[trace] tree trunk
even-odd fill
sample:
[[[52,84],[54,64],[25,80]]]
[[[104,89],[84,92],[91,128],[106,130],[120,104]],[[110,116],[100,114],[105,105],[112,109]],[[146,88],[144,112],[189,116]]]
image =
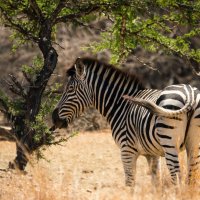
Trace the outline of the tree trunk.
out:
[[[44,59],[44,65],[42,69],[38,75],[35,81],[29,88],[30,88],[28,92],[27,99],[25,103],[26,110],[24,115],[16,117],[14,124],[14,131],[16,135],[17,139],[16,148],[17,154],[13,164],[11,162],[10,166],[11,168],[16,167],[20,169],[20,170],[24,170],[27,164],[28,160],[28,155],[45,143],[45,133],[41,141],[37,142],[34,140],[35,130],[32,130],[30,126],[26,122],[34,122],[40,108],[42,96],[48,81],[56,66],[57,62],[57,58],[58,56],[56,51],[51,45],[50,41],[43,38],[39,46],[42,51]]]

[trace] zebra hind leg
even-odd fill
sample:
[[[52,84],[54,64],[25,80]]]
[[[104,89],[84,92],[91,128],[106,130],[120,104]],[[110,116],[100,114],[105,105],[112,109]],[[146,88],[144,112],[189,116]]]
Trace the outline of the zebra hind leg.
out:
[[[169,147],[165,148],[165,157],[167,166],[170,172],[172,184],[177,185],[179,186],[181,183],[180,166],[178,155],[178,151],[174,148],[171,146],[167,146]]]
[[[183,126],[182,122],[176,122],[176,127],[172,119],[160,118],[157,123],[157,124],[158,125],[157,132],[159,139],[160,144],[163,150],[164,156],[165,156],[166,164],[169,170],[171,177],[171,181],[174,185],[178,186],[181,184],[181,180],[180,165],[179,158],[178,154],[180,145],[178,144],[180,143],[179,141],[182,135],[182,134],[178,132],[177,127],[182,126]]]
[[[200,130],[199,126],[194,126],[189,130],[187,139],[186,140],[186,148],[188,163],[188,184],[192,185],[193,186],[200,186],[200,137],[199,132],[200,134]]]

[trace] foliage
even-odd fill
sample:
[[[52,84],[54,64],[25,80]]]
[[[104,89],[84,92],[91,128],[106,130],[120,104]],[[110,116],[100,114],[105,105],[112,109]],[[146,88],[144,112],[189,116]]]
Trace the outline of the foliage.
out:
[[[26,74],[29,78],[32,82],[33,81],[36,79],[37,75],[41,70],[44,64],[44,62],[41,56],[37,56],[33,58],[32,65],[30,66],[26,65],[22,65],[22,72]]]
[[[23,109],[24,103],[24,101],[20,98],[16,98],[15,101],[13,101],[8,97],[4,91],[0,89],[0,103],[5,105],[1,106],[0,111],[4,113],[6,113],[8,111],[10,113],[9,118],[13,116],[15,116],[21,114]],[[5,103],[6,101],[6,105]]]
[[[106,33],[102,32],[103,42],[95,44],[96,51],[102,50],[106,48],[110,49],[113,54],[113,61],[115,63],[139,46],[151,51],[157,51],[162,49],[170,53],[177,53],[181,56],[185,56],[189,59],[193,59],[199,62],[200,60],[200,50],[191,47],[191,39],[199,35],[200,33],[199,21],[200,15],[200,4],[199,0],[190,1],[188,0],[170,0],[172,1],[156,0],[152,1],[148,0],[132,0],[122,1],[114,0],[110,1],[106,0],[92,0],[88,1],[80,0],[77,5],[72,1],[47,0],[27,1],[29,0],[15,1],[17,0],[7,1],[3,0],[0,4],[0,10],[6,10],[7,15],[3,15],[4,23],[12,28],[16,30],[13,36],[16,42],[14,48],[22,44],[26,41],[33,41],[38,42],[38,38],[40,37],[40,31],[43,25],[43,21],[47,20],[51,21],[52,27],[61,22],[70,23],[77,25],[84,25],[90,27],[89,23],[93,20],[99,17],[108,18],[114,23]],[[12,23],[7,23],[8,19],[12,21]],[[52,18],[56,15],[57,18]],[[57,30],[52,28],[53,31]],[[37,6],[39,10],[37,11]]]
[[[197,49],[191,46],[191,40],[195,37],[199,36],[200,32],[200,26],[199,22],[200,16],[200,1],[198,0],[191,1],[187,0],[182,1],[178,0],[165,1],[163,0],[152,1],[146,0],[141,1],[139,0],[131,1],[129,5],[123,4],[112,11],[104,14],[114,21],[108,32],[102,34],[104,40],[100,43],[93,44],[97,52],[98,51],[108,48],[112,51],[113,55],[112,62],[116,63],[123,59],[136,48],[139,46],[151,51],[159,51],[161,49],[167,53],[175,53],[180,56],[185,57],[189,60],[192,59],[200,63],[200,49]]]

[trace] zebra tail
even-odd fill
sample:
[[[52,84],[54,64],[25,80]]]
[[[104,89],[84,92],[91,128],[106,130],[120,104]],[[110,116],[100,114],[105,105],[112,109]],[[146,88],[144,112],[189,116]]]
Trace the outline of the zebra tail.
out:
[[[183,114],[189,112],[193,109],[193,106],[194,102],[185,101],[187,102],[185,104],[181,109],[177,110],[172,110],[166,109],[149,100],[144,99],[140,98],[136,98],[128,96],[129,95],[124,95],[123,98],[134,104],[145,107],[147,109],[154,114],[158,116],[166,117],[171,118],[177,117],[178,115]]]

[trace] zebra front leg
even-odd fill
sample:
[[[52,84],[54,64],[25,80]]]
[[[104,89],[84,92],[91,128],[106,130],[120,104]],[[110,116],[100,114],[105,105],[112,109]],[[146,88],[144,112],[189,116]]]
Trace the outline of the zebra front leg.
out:
[[[138,156],[138,155],[134,153],[136,152],[132,152],[134,151],[128,147],[123,147],[125,148],[121,149],[121,157],[124,169],[125,177],[125,185],[131,187],[131,191],[133,192],[134,191],[135,181],[136,167],[136,163]]]

